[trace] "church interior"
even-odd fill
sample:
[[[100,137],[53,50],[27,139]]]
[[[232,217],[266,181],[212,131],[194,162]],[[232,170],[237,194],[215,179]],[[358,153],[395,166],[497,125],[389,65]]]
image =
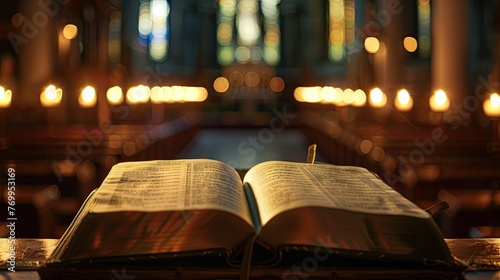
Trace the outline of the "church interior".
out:
[[[2,2],[0,12],[0,147],[1,224],[7,223],[9,195],[8,182],[15,181],[15,202],[17,219],[16,236],[28,238],[60,238],[91,191],[99,186],[112,167],[119,162],[189,158],[208,158],[221,160],[243,172],[259,162],[277,160],[306,162],[309,144],[317,144],[316,162],[365,167],[424,210],[443,200],[450,206],[435,218],[445,238],[500,237],[500,2],[495,0],[457,0],[453,1],[431,0],[233,0],[19,0]],[[8,236],[8,227],[1,226],[0,235]]]

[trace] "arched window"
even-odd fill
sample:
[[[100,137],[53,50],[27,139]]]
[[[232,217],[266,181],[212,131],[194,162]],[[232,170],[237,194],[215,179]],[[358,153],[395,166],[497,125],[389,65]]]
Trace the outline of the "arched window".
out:
[[[431,54],[431,5],[430,0],[417,0],[417,13],[418,39],[417,38],[418,45],[418,49],[417,47],[419,57],[425,59],[429,59]]]
[[[218,48],[217,55],[219,63],[223,66],[236,62],[243,64],[249,62],[255,63],[264,62],[270,65],[277,65],[280,60],[280,37],[279,12],[278,8],[279,0],[220,0],[218,3],[218,17],[217,36]]]
[[[405,37],[402,43],[409,56],[410,61],[416,62],[421,61],[425,62],[430,60],[431,52],[431,0],[412,0],[405,3],[404,16],[404,35]]]
[[[354,0],[328,0],[328,34],[327,38],[328,42],[328,57],[330,61],[338,63],[342,62],[345,58],[347,53],[346,49],[354,47],[355,39],[355,5]]]
[[[139,37],[139,41],[143,46],[147,47],[149,58],[154,61],[163,61],[167,58],[169,47],[169,38],[170,28],[169,24],[170,6],[168,0],[141,0],[139,8],[139,20],[138,25]]]

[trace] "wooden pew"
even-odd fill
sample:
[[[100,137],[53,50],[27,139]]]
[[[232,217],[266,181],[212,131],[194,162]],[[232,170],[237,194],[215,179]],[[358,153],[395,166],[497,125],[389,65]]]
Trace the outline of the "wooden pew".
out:
[[[438,201],[438,194],[441,190],[456,189],[466,191],[470,190],[475,191],[490,190],[498,187],[500,180],[500,159],[493,154],[489,146],[491,139],[488,131],[468,128],[461,130],[456,130],[444,127],[427,127],[423,129],[413,129],[389,126],[385,127],[368,123],[344,124],[334,119],[324,117],[316,112],[306,112],[299,115],[305,127],[306,134],[310,136],[312,141],[316,142],[324,155],[332,163],[344,165],[359,165],[374,171],[391,186],[422,207],[428,206]],[[470,211],[469,214],[492,218],[487,210],[476,212]],[[374,153],[375,149],[384,156],[378,162]],[[360,144],[364,142],[369,144],[369,151],[363,150]]]
[[[441,227],[445,235],[450,237],[465,238],[470,237],[472,228],[484,226],[487,227],[500,228],[500,219],[497,218],[500,216],[500,190],[485,190],[463,189],[461,190],[452,189],[448,190],[441,190],[439,193],[439,199],[447,201],[450,206],[442,215],[441,222]],[[499,237],[494,235],[489,237]]]
[[[112,165],[120,161],[164,159],[173,159],[188,144],[198,129],[198,125],[201,119],[199,114],[189,112],[182,116],[161,124],[130,125],[124,124],[114,125],[110,127],[77,125],[73,126],[43,126],[11,128],[8,132],[10,146],[0,152],[0,164],[3,173],[9,165],[16,169],[16,195],[24,198],[21,204],[31,209],[23,220],[33,220],[32,225],[38,225],[39,230],[27,230],[29,237],[59,237],[77,212],[83,201],[93,189],[97,187],[107,174]],[[53,206],[47,211],[39,207],[35,194],[44,190],[43,186],[56,186],[58,190],[58,195]],[[126,149],[125,143],[129,143],[135,146],[132,151]],[[37,213],[44,213],[43,215],[34,215]]]

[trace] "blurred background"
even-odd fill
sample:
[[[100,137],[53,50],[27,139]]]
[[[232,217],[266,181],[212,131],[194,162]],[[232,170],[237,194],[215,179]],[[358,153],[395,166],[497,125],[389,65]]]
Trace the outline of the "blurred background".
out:
[[[318,143],[317,160],[334,164],[363,166],[374,172],[389,185],[424,209],[444,199],[451,207],[435,218],[446,237],[500,237],[500,97],[498,93],[500,85],[500,1],[494,0],[217,0],[38,0],[2,1],[0,12],[0,172],[2,224],[10,217],[17,217],[15,237],[59,238],[91,190],[98,187],[113,165],[121,161],[188,158],[212,158],[222,160],[243,171],[264,160],[306,161],[308,144]],[[15,197],[15,214],[7,211],[9,197]],[[8,227],[1,226],[0,235],[8,234]],[[8,194],[8,186],[14,186],[15,193]]]

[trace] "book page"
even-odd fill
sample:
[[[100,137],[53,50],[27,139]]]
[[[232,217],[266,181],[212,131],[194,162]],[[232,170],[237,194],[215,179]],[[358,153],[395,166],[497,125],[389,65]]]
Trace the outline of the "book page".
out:
[[[258,205],[263,225],[276,215],[284,211],[305,206],[313,206],[344,209],[358,212],[396,215],[404,215],[425,218],[430,217],[427,213],[395,191],[364,168],[344,166],[337,166],[326,164],[315,164],[272,161],[259,164],[248,171],[244,181],[250,183]]]
[[[99,213],[126,211],[139,211],[143,212],[164,211],[180,211],[200,209],[210,209],[226,211],[235,214],[251,224],[250,216],[246,202],[241,180],[236,170],[224,163],[213,160],[190,159],[188,160],[176,160],[133,162],[123,162],[114,166],[96,193],[97,204],[90,212]]]

